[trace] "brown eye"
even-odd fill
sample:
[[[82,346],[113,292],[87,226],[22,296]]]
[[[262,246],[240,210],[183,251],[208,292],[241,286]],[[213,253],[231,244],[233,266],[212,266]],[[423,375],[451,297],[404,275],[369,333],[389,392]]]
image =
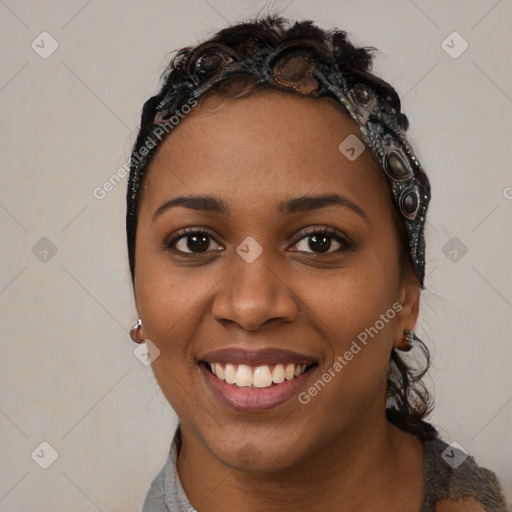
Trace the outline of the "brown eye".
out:
[[[328,229],[320,229],[308,233],[293,245],[299,248],[295,251],[318,253],[316,254],[339,252],[353,248],[348,240],[348,239],[335,231]],[[334,250],[329,250],[333,248],[334,246]]]
[[[214,239],[212,235],[207,231],[200,229],[191,229],[176,237],[166,244],[166,247],[180,253],[189,254],[198,254],[208,252],[212,241],[219,246],[215,251],[221,250],[222,248]]]

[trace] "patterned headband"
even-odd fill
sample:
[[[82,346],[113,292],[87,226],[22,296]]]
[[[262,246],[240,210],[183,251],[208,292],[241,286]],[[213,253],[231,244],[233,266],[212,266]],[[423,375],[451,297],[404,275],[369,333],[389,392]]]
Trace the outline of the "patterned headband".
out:
[[[164,96],[155,96],[146,102],[143,109],[141,129],[130,160],[131,171],[128,186],[128,217],[136,218],[137,193],[145,169],[161,140],[197,102],[200,97],[209,90],[226,88],[237,97],[242,97],[240,93],[265,84],[314,98],[328,95],[335,99],[358,125],[365,145],[371,148],[372,152],[390,185],[395,204],[405,223],[410,253],[421,288],[424,288],[425,262],[424,226],[430,195],[429,181],[405,136],[405,131],[398,123],[399,112],[391,106],[390,97],[383,97],[362,80],[351,88],[336,63],[321,56],[314,47],[305,47],[304,41],[281,44],[275,48],[261,48],[244,61],[231,49],[221,44],[211,43],[198,48],[190,60],[188,67],[189,75],[178,83],[172,85]],[[239,80],[233,80],[228,84],[221,84],[234,76]]]

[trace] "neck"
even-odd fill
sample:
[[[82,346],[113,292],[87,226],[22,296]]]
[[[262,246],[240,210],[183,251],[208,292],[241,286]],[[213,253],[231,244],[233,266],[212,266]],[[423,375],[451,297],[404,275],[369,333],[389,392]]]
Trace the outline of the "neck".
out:
[[[202,443],[189,429],[182,427],[183,446],[177,461],[178,473],[183,487],[191,503],[198,511],[219,512],[236,509],[250,512],[264,510],[271,512],[285,510],[307,511],[314,510],[335,510],[342,512],[357,510],[368,510],[416,512],[421,508],[423,484],[423,451],[421,443],[416,437],[402,431],[385,420],[383,416],[377,422],[375,418],[365,418],[337,435],[306,460],[277,472],[251,472],[235,470],[224,465],[208,451]]]

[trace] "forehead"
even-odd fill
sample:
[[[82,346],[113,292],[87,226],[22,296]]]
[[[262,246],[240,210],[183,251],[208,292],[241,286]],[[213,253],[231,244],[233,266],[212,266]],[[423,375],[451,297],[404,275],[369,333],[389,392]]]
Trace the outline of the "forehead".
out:
[[[264,89],[242,99],[229,99],[216,92],[209,93],[200,99],[197,106],[181,121],[161,143],[148,168],[142,195],[155,201],[171,194],[229,191],[252,191],[255,198],[260,193],[309,192],[316,187],[323,187],[322,192],[329,188],[340,188],[347,193],[378,195],[389,186],[367,147],[356,160],[348,160],[338,147],[350,136],[361,138],[358,126],[333,98],[311,98],[272,89]]]

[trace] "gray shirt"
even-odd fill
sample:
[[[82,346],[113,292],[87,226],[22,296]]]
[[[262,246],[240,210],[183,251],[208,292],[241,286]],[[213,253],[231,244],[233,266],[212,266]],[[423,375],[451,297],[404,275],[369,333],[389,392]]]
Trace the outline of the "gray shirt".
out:
[[[435,505],[438,500],[449,498],[455,500],[467,496],[474,497],[480,502],[487,512],[511,512],[512,508],[506,504],[501,487],[495,474],[491,471],[477,465],[473,457],[469,456],[462,451],[438,439],[424,442],[424,498],[420,512],[435,512]],[[167,459],[162,469],[152,482],[143,505],[142,512],[196,512],[195,508],[191,505],[184,491],[179,478],[176,467],[177,456],[181,447],[181,432],[178,426],[172,441]]]

